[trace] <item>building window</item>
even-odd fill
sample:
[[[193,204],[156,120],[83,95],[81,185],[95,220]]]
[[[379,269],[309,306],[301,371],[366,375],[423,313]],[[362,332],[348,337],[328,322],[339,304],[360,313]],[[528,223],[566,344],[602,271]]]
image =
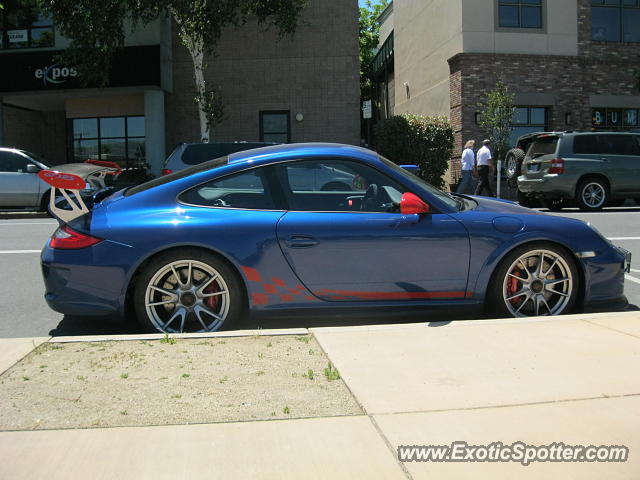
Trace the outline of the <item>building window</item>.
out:
[[[510,138],[510,145],[516,145],[518,138],[522,135],[529,133],[549,130],[548,121],[549,116],[547,107],[533,107],[522,106],[516,107],[512,123],[512,130]]]
[[[262,111],[260,114],[260,142],[290,143],[290,111]]]
[[[37,9],[33,6],[21,5],[15,1],[4,2],[4,8],[0,10],[0,49],[8,49],[50,47],[54,46],[54,31],[52,18],[39,13]]]
[[[143,116],[120,117],[78,118],[72,120],[72,134],[74,162],[83,162],[88,159],[96,159],[116,162],[123,168],[142,167],[145,163],[145,128]]]
[[[592,33],[591,37],[593,41],[614,42],[640,42],[640,0],[592,0]]]
[[[597,130],[623,130],[636,129],[640,128],[640,109],[603,108],[592,108],[592,127]]]
[[[543,16],[543,0],[498,0],[498,24],[500,28],[520,28],[543,29],[543,24],[542,20]]]

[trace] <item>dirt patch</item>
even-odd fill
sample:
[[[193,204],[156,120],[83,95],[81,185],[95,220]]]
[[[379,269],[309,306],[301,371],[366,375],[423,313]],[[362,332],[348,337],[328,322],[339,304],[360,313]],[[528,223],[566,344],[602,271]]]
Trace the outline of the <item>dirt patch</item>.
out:
[[[184,339],[167,338],[157,341],[124,341],[59,344],[46,342],[0,377],[0,430],[13,430],[182,424],[362,414],[361,410],[335,370],[328,370],[329,361],[312,336],[254,336],[235,338]]]

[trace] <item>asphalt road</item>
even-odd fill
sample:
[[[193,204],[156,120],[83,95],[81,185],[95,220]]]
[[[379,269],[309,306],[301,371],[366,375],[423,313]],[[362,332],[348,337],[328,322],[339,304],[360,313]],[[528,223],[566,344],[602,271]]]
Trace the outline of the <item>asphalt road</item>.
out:
[[[58,224],[54,220],[36,218],[19,220],[0,220],[0,338],[52,335],[76,335],[130,333],[139,331],[135,323],[117,320],[105,320],[64,316],[49,309],[43,298],[44,287],[39,266],[39,252]],[[597,213],[582,213],[576,210],[565,210],[558,215],[578,218],[590,222],[612,241],[633,253],[632,272],[626,276],[625,290],[632,307],[640,306],[640,208],[616,208]],[[373,319],[367,317],[359,319],[334,318],[326,321],[314,320],[313,326],[350,323],[355,324],[379,323],[397,320],[386,317]],[[301,326],[311,326],[302,319],[291,319],[277,323],[276,327]],[[246,326],[251,328],[272,326],[273,325],[251,322]]]

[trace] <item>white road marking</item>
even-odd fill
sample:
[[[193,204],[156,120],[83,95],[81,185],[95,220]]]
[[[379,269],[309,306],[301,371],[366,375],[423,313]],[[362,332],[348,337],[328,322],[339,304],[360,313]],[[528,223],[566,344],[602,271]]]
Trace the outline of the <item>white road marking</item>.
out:
[[[610,240],[614,241],[633,240],[640,240],[640,237],[607,237],[609,241]]]
[[[0,254],[14,254],[19,253],[17,254],[24,253],[39,253],[42,251],[40,250],[0,250]]]
[[[626,274],[624,278],[635,283],[640,284],[640,279],[638,279],[630,275]]]

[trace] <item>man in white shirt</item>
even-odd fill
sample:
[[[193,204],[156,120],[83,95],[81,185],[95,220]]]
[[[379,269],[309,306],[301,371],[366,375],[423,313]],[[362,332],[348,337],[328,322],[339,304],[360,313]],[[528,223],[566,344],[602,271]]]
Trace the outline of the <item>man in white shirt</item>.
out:
[[[480,182],[475,191],[475,195],[481,195],[484,189],[486,189],[491,197],[494,197],[489,178],[494,170],[491,152],[489,148],[490,140],[486,139],[483,142],[483,146],[478,150],[477,155],[478,174],[480,179]]]

